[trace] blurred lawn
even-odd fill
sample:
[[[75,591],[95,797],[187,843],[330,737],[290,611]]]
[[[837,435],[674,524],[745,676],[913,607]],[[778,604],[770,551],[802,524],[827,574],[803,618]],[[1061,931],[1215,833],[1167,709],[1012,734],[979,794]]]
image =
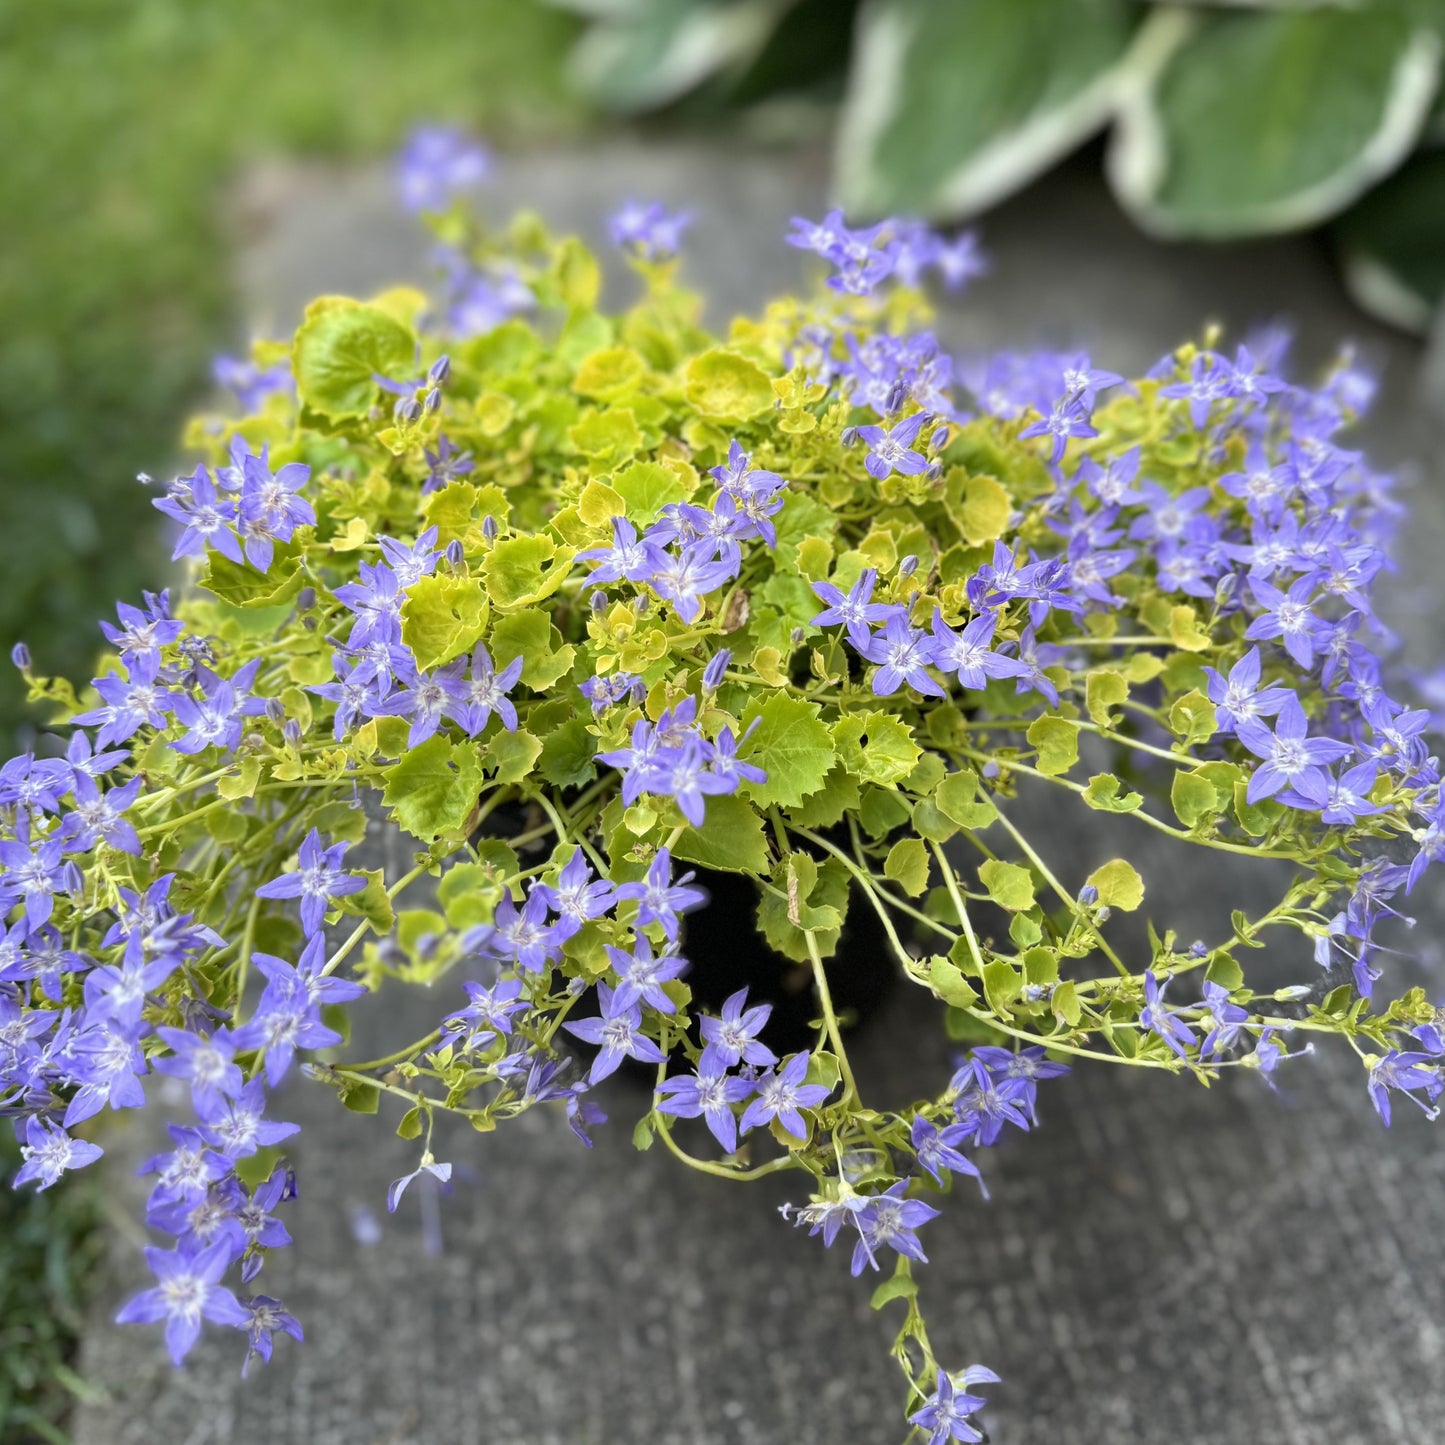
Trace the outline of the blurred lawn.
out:
[[[0,741],[8,744],[19,715],[21,684],[5,660],[14,640],[27,640],[42,673],[85,674],[99,641],[95,619],[164,575],[154,513],[135,473],[168,471],[183,413],[206,388],[210,356],[245,331],[232,313],[222,201],[226,179],[256,153],[373,154],[389,150],[416,119],[458,120],[496,137],[556,131],[574,118],[556,71],[571,29],[567,18],[520,0],[52,0],[0,0],[0,216],[0,646]]]
[[[134,474],[168,471],[185,411],[207,388],[211,355],[246,331],[233,313],[222,199],[226,181],[250,156],[266,151],[342,156],[388,152],[416,119],[457,120],[498,138],[553,132],[575,120],[555,73],[571,27],[565,18],[518,0],[32,0],[0,0],[0,225],[0,759],[21,716],[19,679],[4,660],[17,638],[29,642],[40,671],[84,676],[100,641],[95,623],[114,603],[165,577],[156,516]],[[79,1283],[93,1266],[94,1192],[84,1177],[41,1196],[0,1191],[0,1440],[56,1439],[74,1381],[66,1366],[79,1325]],[[18,1163],[7,1125],[0,1124],[0,1182]]]
[[[101,1253],[100,1216],[100,1181],[92,1170],[42,1193],[28,1187],[17,1195],[1,1182],[0,1217],[0,1441],[7,1445],[66,1439],[60,1427],[75,1396],[88,1388],[72,1369],[73,1345],[82,1325],[86,1289]],[[7,1181],[21,1161],[9,1127],[0,1128],[0,1181]]]

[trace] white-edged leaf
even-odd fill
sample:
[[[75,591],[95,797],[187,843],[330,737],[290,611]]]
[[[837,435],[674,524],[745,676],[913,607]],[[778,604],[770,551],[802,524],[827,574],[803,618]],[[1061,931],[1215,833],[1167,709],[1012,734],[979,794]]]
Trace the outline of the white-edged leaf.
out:
[[[838,138],[835,182],[844,207],[862,216],[907,213],[951,218],[981,210],[1023,185],[1107,123],[1135,30],[1135,8],[1121,0],[869,0],[859,15],[846,103]]]
[[[1441,45],[1436,33],[1391,10],[1343,10],[1162,13],[1165,19],[1185,20],[1133,75],[1108,152],[1107,168],[1114,191],[1140,224],[1157,235],[1223,238],[1306,227],[1339,211],[1399,164],[1418,139],[1437,87]]]
[[[646,110],[673,102],[716,72],[749,63],[763,47],[791,0],[647,0],[647,4],[623,9],[613,17],[600,19],[585,32],[572,51],[569,66],[574,83],[593,101],[614,110],[630,112]]]
[[[1343,258],[1345,279],[1358,304],[1392,326],[1424,334],[1445,297],[1445,150],[1433,149],[1415,154],[1398,172],[1368,194],[1340,218],[1336,230]]]

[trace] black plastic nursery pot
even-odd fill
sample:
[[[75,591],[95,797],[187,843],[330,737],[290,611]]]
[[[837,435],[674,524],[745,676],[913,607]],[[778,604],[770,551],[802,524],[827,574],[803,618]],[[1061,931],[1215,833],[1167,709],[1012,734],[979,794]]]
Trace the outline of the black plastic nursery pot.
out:
[[[780,1056],[814,1046],[820,1012],[810,965],[786,958],[771,948],[757,927],[756,917],[761,894],[757,882],[744,875],[697,868],[695,881],[708,891],[708,903],[685,917],[680,952],[692,964],[685,978],[699,1007],[714,1014],[731,994],[746,986],[750,1004],[771,1003],[772,1013],[760,1037]],[[878,1010],[898,979],[887,936],[875,911],[856,888],[852,891],[835,952],[823,962],[833,1004],[844,1030],[864,1027]]]

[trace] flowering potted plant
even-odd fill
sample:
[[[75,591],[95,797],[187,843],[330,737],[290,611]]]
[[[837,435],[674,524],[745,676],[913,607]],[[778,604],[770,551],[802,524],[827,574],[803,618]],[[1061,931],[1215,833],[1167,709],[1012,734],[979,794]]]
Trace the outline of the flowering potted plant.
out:
[[[613,224],[643,295],[620,317],[599,311],[597,261],[529,217],[490,237],[452,196],[482,171],[474,153],[431,134],[407,172],[452,258],[439,303],[411,290],[314,302],[292,341],[231,368],[246,415],[191,428],[200,462],[157,496],[195,570],[182,596],[121,605],[97,679],[81,693],[14,651],[55,742],[0,768],[0,1099],[25,1145],[19,1182],[46,1186],[97,1157],[96,1115],[145,1104],[150,1074],[185,1080],[193,1107],[149,1169],[156,1284],[123,1307],[121,1320],[160,1323],[179,1362],[207,1320],[248,1335],[247,1362],[302,1326],[257,1282],[294,1184],[267,1096],[294,1068],[365,1113],[395,1101],[419,1166],[390,1187],[392,1209],[416,1174],[451,1175],[430,1149],[435,1119],[456,1113],[482,1131],[540,1103],[559,1103],[582,1140],[604,1118],[592,1090],[625,1061],[652,1071],[655,1092],[633,1138],[721,1178],[799,1175],[793,1219],[881,1280],[872,1301],[903,1308],[895,1350],[917,1439],[974,1441],[988,1369],[935,1359],[912,1270],[950,1174],[986,1182],[988,1146],[1035,1124],[1038,1087],[1084,1061],[1212,1079],[1239,1068],[1270,1076],[1314,1039],[1354,1049],[1381,1117],[1400,1094],[1434,1113],[1445,1043],[1428,1000],[1382,990],[1375,931],[1445,848],[1428,717],[1387,691],[1370,593],[1397,510],[1386,479],[1333,439],[1368,402],[1370,381],[1346,358],[1313,389],[1283,378],[1280,351],[1185,346],[1133,383],[1075,356],[1001,356],[958,377],[927,328],[929,273],[957,285],[982,266],[976,247],[901,221],[865,230],[799,221],[789,241],[830,263],[826,284],[708,336],[676,274],[682,218],[631,206]],[[1062,878],[1017,821],[1020,783],[1051,789],[1079,826],[1113,813],[1151,850],[1159,837],[1272,865],[1280,900],[1213,941],[1121,937],[1110,921],[1143,905],[1144,878],[1126,857]],[[834,985],[838,939],[863,919],[877,934],[862,967],[927,990],[966,1052],[933,1096],[889,1113],[869,1107],[853,1073]],[[434,1030],[375,1061],[351,1058],[342,1034],[346,1005],[391,977],[451,992]],[[767,1000],[688,965],[751,930],[811,983],[803,1040],[779,1035]],[[413,866],[393,876],[347,863],[366,826],[364,795],[416,843]],[[1266,987],[1247,965],[1263,931],[1299,943],[1304,979]],[[701,871],[743,890],[751,915],[705,916]]]

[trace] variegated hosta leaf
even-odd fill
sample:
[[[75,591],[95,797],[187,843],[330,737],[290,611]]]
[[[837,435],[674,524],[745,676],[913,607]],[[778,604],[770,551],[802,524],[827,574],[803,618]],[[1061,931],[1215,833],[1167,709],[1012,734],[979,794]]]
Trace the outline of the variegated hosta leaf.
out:
[[[1343,255],[1346,282],[1358,303],[1386,322],[1424,333],[1445,298],[1445,149],[1429,149],[1414,156],[1396,173],[1341,217],[1337,230]]]
[[[1118,0],[874,0],[860,15],[848,95],[838,143],[837,182],[842,202],[856,214],[916,213],[928,216],[955,216],[979,210],[1022,186],[1104,124],[1110,116],[1135,27],[1136,8]]]
[[[591,7],[600,17],[579,40],[571,59],[571,73],[579,88],[595,102],[619,111],[642,111],[674,101],[716,72],[748,64],[759,52],[793,0],[735,0],[735,4],[705,0],[637,0],[633,3]]]
[[[1142,225],[1159,234],[1220,238],[1301,228],[1334,214],[1391,171],[1414,147],[1435,96],[1441,47],[1437,32],[1397,11],[1376,8],[1194,15],[1195,23],[1141,71],[1122,111],[1109,156],[1109,173],[1117,194]]]

